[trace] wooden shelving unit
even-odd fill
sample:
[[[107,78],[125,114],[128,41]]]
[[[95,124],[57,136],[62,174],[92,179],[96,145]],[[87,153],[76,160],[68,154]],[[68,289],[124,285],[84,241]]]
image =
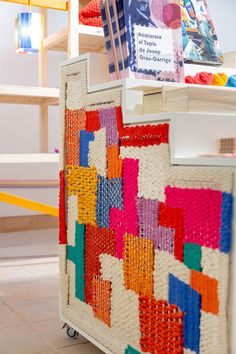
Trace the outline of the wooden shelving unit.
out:
[[[22,86],[4,85],[0,85],[0,103],[22,104],[35,105],[59,105],[59,90],[55,88],[39,87]]]
[[[59,93],[58,89],[47,88],[48,84],[48,51],[64,51],[68,53],[68,57],[71,58],[78,56],[79,54],[89,52],[100,53],[104,51],[104,46],[103,29],[95,27],[82,25],[78,23],[78,17],[79,9],[85,6],[90,0],[56,0],[52,1],[46,0],[1,0],[3,1],[25,5],[39,6],[43,18],[42,25],[42,43],[41,50],[39,54],[38,75],[39,87],[28,87],[0,85],[0,103],[14,103],[34,105],[39,105],[40,109],[40,128],[39,132],[40,138],[40,144],[39,149],[40,153],[48,153],[48,105],[59,105]],[[53,34],[48,36],[48,9],[60,10],[68,12],[68,26]]]
[[[103,29],[95,27],[82,25],[79,24],[77,29],[78,35],[79,50],[81,54],[88,52],[94,52],[96,53],[104,51],[104,40]],[[56,33],[44,38],[43,43],[43,47],[48,50],[57,51],[63,51],[63,52],[67,51],[68,45],[68,28],[64,28]]]

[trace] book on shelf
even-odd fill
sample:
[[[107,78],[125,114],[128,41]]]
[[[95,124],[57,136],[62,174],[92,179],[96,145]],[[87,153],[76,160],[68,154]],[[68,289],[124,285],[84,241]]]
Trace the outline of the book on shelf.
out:
[[[112,79],[126,78],[149,79],[164,81],[179,82],[184,82],[184,76],[183,53],[182,39],[181,12],[179,4],[174,0],[101,0],[100,2],[107,54],[109,65],[109,70]]]
[[[191,86],[180,88],[173,88],[165,90],[163,87],[163,102],[165,112],[199,112],[232,114],[236,114],[236,107],[235,92],[225,91],[223,95],[221,90],[214,90],[214,91],[207,87],[201,87],[201,88],[189,85]]]
[[[209,11],[207,0],[180,0],[182,22],[183,38],[184,58],[186,62],[197,63],[209,65],[219,65],[223,64],[223,57],[216,31],[211,17]]]

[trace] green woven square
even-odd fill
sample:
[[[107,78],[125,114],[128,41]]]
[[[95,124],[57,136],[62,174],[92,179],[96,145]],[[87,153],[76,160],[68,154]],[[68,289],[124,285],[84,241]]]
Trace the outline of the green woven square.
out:
[[[139,354],[141,353],[131,347],[129,344],[128,346],[125,350],[125,354]]]
[[[76,285],[75,283],[76,292],[75,296],[81,301],[85,301],[85,290],[84,271],[85,273],[84,264],[84,255],[85,241],[84,237],[85,231],[85,226],[76,222],[75,246],[75,247],[68,245],[67,248],[67,259],[75,263],[75,267],[76,269],[75,273],[76,281],[75,279]]]
[[[184,264],[190,269],[198,271],[201,271],[201,248],[200,246],[196,244],[187,243],[185,244],[184,245]]]

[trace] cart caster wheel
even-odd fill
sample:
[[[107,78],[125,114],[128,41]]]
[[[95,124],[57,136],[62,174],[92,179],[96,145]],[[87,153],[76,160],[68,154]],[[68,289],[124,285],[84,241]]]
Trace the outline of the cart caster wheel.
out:
[[[67,324],[65,323],[62,328],[62,329],[66,328],[66,332],[69,337],[75,339],[78,337],[79,333]]]

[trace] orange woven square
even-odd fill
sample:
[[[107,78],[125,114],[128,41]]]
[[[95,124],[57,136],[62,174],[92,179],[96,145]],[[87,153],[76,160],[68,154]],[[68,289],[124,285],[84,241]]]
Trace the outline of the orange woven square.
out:
[[[153,296],[153,283],[154,261],[154,245],[153,241],[135,236],[130,235],[126,234],[124,240],[125,240],[124,259],[123,265],[124,273],[124,279],[125,287],[134,291],[139,294]]]
[[[66,166],[67,172],[67,192],[68,196],[74,195],[78,195],[78,222],[82,224],[86,224],[90,223],[91,224],[96,225],[96,202],[97,180],[97,173],[96,168],[91,168],[75,166]]]
[[[80,143],[79,139],[80,133],[79,135],[80,130],[81,130],[85,129],[86,119],[85,111],[81,109],[82,110],[66,110],[65,113],[65,146],[66,164],[69,165],[79,165],[80,156],[79,153],[79,147]]]
[[[119,158],[119,146],[117,145],[111,145],[113,146],[108,146],[107,155],[108,153],[108,178],[110,179],[117,178],[121,178],[122,176],[122,159]]]
[[[100,278],[101,277],[95,276],[93,278],[93,290],[92,292],[93,296],[92,305],[93,311],[95,316],[109,326],[110,326],[110,321],[111,301],[110,297],[111,295],[111,285],[110,281],[105,281]]]
[[[148,352],[152,354],[172,354],[176,353],[181,354],[183,353],[183,317],[184,313],[180,311],[176,305],[170,305],[167,301],[159,300],[145,296],[140,296],[139,301],[139,312],[141,337],[140,342],[141,348],[143,352]]]
[[[190,286],[200,294],[201,294],[202,298],[202,305],[201,307],[203,311],[212,313],[216,315],[218,314],[219,310],[218,286],[218,280],[211,278],[208,276],[196,271],[192,270],[191,272],[190,281]]]

